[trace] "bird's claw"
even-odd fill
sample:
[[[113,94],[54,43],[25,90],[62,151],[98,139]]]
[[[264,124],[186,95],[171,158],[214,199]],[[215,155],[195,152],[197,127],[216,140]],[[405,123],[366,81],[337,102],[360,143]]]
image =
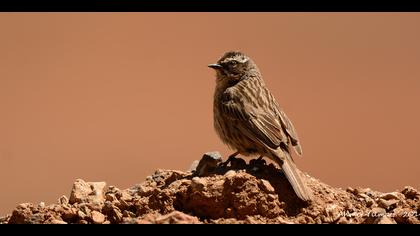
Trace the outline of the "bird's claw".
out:
[[[220,164],[220,166],[225,167],[227,167],[230,163],[236,159],[235,156],[229,156],[227,160],[224,162]]]

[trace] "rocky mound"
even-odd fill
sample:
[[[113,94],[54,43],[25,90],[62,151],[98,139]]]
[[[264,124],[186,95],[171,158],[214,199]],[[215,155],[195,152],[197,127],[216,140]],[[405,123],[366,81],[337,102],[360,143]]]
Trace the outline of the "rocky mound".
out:
[[[401,191],[382,193],[370,189],[350,188],[344,190],[332,187],[306,174],[307,184],[314,192],[314,201],[308,204],[298,200],[283,173],[272,164],[267,165],[264,161],[251,160],[248,165],[243,159],[234,159],[229,166],[221,164],[222,160],[218,152],[205,154],[200,162],[196,161],[188,171],[158,170],[152,175],[147,177],[145,182],[124,190],[121,190],[114,186],[107,186],[105,182],[88,182],[78,179],[74,184],[69,197],[64,196],[60,197],[57,204],[46,205],[42,203],[35,205],[31,203],[22,203],[9,215],[0,218],[0,224],[39,223],[62,224],[74,223],[85,224],[103,224],[126,223],[133,224],[156,223],[279,223],[283,224],[304,223],[331,223],[346,224],[350,223],[387,224],[420,224],[420,192],[411,187],[406,187]]]

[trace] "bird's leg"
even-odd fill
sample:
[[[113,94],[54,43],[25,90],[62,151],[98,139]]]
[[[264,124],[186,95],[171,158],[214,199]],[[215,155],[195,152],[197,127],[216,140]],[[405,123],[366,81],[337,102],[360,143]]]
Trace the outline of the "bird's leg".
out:
[[[230,155],[226,161],[220,164],[220,165],[225,167],[230,163],[231,163],[232,160],[236,158],[235,157],[239,154],[239,151],[236,152]]]

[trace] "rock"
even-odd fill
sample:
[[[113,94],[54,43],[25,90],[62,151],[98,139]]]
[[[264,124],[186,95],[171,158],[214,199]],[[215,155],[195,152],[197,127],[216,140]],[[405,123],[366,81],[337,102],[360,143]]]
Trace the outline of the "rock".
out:
[[[91,214],[91,218],[93,223],[96,224],[100,224],[104,223],[105,219],[105,216],[101,213],[97,211],[92,211]]]
[[[244,221],[246,224],[258,224],[261,222],[259,221],[253,217],[248,216]]]
[[[75,208],[71,208],[69,209],[63,209],[62,213],[61,211],[61,216],[64,221],[68,222],[72,222],[76,221],[77,218],[78,220],[78,214],[77,214],[79,210]]]
[[[116,195],[120,195],[121,191],[120,189],[115,186],[111,185],[107,188],[106,194],[108,193],[112,193]]]
[[[369,199],[371,198],[367,195],[363,193],[360,193],[357,195],[365,200]]]
[[[279,224],[295,224],[293,221],[287,220],[283,218],[280,217],[276,220],[278,220]]]
[[[367,196],[373,199],[375,199],[379,196],[377,196],[377,192],[373,191],[369,188],[357,188],[356,190],[355,188],[355,193],[353,193],[357,196],[361,197],[366,198],[365,196]]]
[[[372,191],[370,188],[357,188],[355,191],[356,194],[358,195],[362,194],[366,194]]]
[[[405,196],[401,193],[397,192],[392,192],[388,193],[385,193],[380,195],[379,198],[386,200],[400,200],[404,199]]]
[[[64,196],[61,196],[58,200],[58,204],[65,205],[69,204],[69,201],[67,197],[63,195]]]
[[[229,178],[230,178],[236,175],[236,171],[234,170],[231,170],[227,171],[224,175],[224,177]]]
[[[69,202],[70,204],[79,203],[103,203],[105,200],[104,195],[104,191],[106,186],[106,182],[85,182],[85,181],[81,179],[77,179],[73,186],[70,196]]]
[[[365,214],[361,214],[362,217],[365,217],[365,220],[362,222],[365,224],[374,224],[375,222],[376,221],[386,215],[386,211],[384,208],[378,207],[374,207],[376,208],[373,208],[367,212],[366,211],[366,216]]]
[[[400,200],[394,200],[396,199],[390,200],[379,199],[377,203],[378,203],[379,206],[387,210],[391,209],[392,207],[392,209],[396,207],[399,201]]]
[[[356,190],[355,189],[351,187],[347,187],[346,190],[346,191],[350,193],[355,194]]]
[[[381,217],[376,220],[375,220],[374,224],[396,224],[396,222],[392,219],[387,216],[383,216]]]
[[[375,207],[377,208],[373,208],[369,213],[370,213],[370,216],[375,217],[380,217],[386,214],[386,210],[385,209],[380,207]]]
[[[78,224],[88,224],[90,223],[86,220],[80,220],[79,219]]]
[[[33,216],[36,215],[32,212],[31,208],[33,208],[33,205],[30,203],[21,203],[23,204],[19,204],[13,212],[8,222],[8,224],[29,224],[34,223],[33,220]]]
[[[128,209],[130,205],[129,203],[121,198],[120,198],[119,202],[116,203],[116,206],[122,211]]]
[[[130,211],[124,210],[123,213],[123,217],[130,217],[134,218],[136,215],[136,214]]]
[[[86,215],[83,211],[79,210],[77,213],[77,215],[80,219],[84,219],[86,216]]]
[[[374,203],[375,205],[375,201],[370,197],[366,194],[362,193],[359,193],[358,196],[362,198],[360,199],[366,202],[366,206],[369,207],[371,207]]]
[[[106,201],[115,202],[119,201],[118,200],[116,196],[114,195],[116,194],[109,193],[108,192],[105,196]]]
[[[91,203],[82,203],[81,202],[80,207],[84,207],[85,208],[85,212],[88,213],[91,211],[95,210],[97,211],[101,211],[103,207],[104,203],[97,202],[93,202]]]
[[[393,214],[392,214],[395,221],[399,224],[420,224],[420,216],[419,211],[420,209],[414,210],[410,208],[406,207],[402,208],[400,208],[394,209]]]
[[[212,183],[213,187],[218,189],[222,189],[225,183],[225,180],[218,180]]]
[[[277,195],[273,194],[268,194],[267,197],[268,202],[269,201],[273,201],[278,200]]]
[[[158,169],[143,182],[123,190],[113,186],[106,187],[105,182],[86,182],[79,179],[73,184],[70,200],[65,196],[58,198],[58,203],[47,205],[43,203],[38,204],[26,203],[19,204],[10,215],[0,218],[0,224],[66,224],[176,224],[180,223],[241,224],[309,224],[317,223],[344,224],[394,224],[420,224],[420,202],[418,191],[411,187],[406,187],[400,192],[381,193],[367,188],[349,188],[345,190],[332,187],[306,174],[306,183],[313,191],[314,200],[309,203],[304,203],[298,200],[289,182],[278,166],[255,160],[246,163],[243,159],[237,158],[228,166],[219,164],[218,154],[206,154],[202,160],[203,175],[199,176],[194,172]]]
[[[133,197],[126,191],[121,191],[121,193],[120,200],[128,202],[132,201]]]
[[[52,219],[50,223],[53,224],[69,224],[66,222],[61,220],[55,219],[53,219],[53,221]]]
[[[340,214],[342,210],[341,211],[340,207],[334,204],[329,204],[325,207],[324,211],[325,215],[323,215],[322,220],[326,223],[332,223],[337,221],[341,216],[341,214]]]
[[[337,224],[349,224],[350,223],[347,219],[346,217],[340,217],[338,221],[337,220]]]
[[[200,190],[205,186],[206,186],[207,183],[205,179],[198,177],[193,177],[192,180],[191,185],[192,189],[196,190]]]
[[[17,208],[18,209],[26,209],[34,207],[33,206],[33,204],[31,203],[22,203],[18,205]]]
[[[410,186],[406,186],[401,192],[403,194],[404,194],[407,199],[418,199],[420,198],[420,194],[417,190]]]
[[[207,175],[211,172],[215,170],[215,168],[223,161],[219,152],[207,152],[209,153],[205,153],[202,158],[197,165],[195,173],[199,176],[203,176]]]
[[[12,215],[5,215],[7,216],[0,217],[0,224],[7,224],[11,216]]]
[[[266,180],[262,179],[261,182],[261,186],[262,190],[266,192],[267,193],[275,193],[275,190],[273,186]]]
[[[114,224],[117,223],[121,223],[123,216],[123,215],[118,207],[117,207],[110,202],[106,201],[103,208],[103,212],[107,217],[107,218],[110,222]]]
[[[161,216],[157,218],[156,219],[154,223],[161,224],[197,224],[201,223],[197,217],[188,215],[184,213],[177,211],[175,211],[168,214]]]

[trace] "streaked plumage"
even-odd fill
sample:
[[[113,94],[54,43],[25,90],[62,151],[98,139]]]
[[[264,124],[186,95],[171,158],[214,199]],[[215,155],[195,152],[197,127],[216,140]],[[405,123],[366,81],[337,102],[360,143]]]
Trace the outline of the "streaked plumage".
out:
[[[213,108],[214,116],[214,126],[217,133],[223,142],[241,154],[246,156],[253,155],[265,156],[273,160],[281,166],[285,174],[299,198],[305,201],[310,200],[312,196],[310,191],[300,175],[297,171],[294,163],[290,155],[289,147],[293,147],[296,152],[301,155],[302,151],[298,136],[291,121],[281,109],[273,96],[266,87],[258,68],[254,62],[247,56],[240,52],[231,51],[226,53],[220,58],[216,64],[208,65],[217,71],[217,77]]]

